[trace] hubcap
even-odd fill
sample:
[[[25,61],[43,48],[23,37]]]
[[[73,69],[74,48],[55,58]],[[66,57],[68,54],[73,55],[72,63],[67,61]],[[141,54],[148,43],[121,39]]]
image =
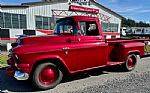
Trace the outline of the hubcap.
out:
[[[48,85],[54,83],[58,76],[58,72],[56,68],[54,67],[48,67],[50,66],[43,68],[39,75],[39,79],[42,84]]]
[[[133,59],[131,57],[129,58],[128,59],[128,67],[130,68],[134,67],[135,63]]]

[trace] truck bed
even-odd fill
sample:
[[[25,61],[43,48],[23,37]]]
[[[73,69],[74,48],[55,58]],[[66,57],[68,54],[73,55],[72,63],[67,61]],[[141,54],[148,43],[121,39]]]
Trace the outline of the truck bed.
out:
[[[109,43],[121,43],[134,42],[143,42],[144,43],[146,41],[150,41],[150,39],[134,39],[122,38],[117,38],[115,39],[106,39],[106,42]]]
[[[135,42],[140,42],[145,43],[145,48],[144,46],[145,50],[144,56],[141,57],[150,57],[150,52],[148,48],[147,50],[147,46],[149,46],[149,49],[150,47],[150,39],[137,39],[123,38],[118,38],[116,39],[107,39],[106,42],[110,45],[114,45],[122,43]]]
[[[117,39],[107,39],[106,41],[108,44],[108,53],[109,59],[107,59],[111,62],[122,62],[124,58],[122,54],[126,54],[125,53],[126,50],[130,51],[130,49],[135,50],[141,49],[142,51],[143,46],[141,46],[141,43],[143,43],[148,40],[144,39],[125,39],[119,38]],[[144,56],[146,54],[145,52]]]

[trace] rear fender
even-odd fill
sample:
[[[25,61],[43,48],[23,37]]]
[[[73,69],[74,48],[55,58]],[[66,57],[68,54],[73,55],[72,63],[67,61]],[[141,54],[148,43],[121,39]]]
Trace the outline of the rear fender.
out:
[[[141,57],[141,54],[139,50],[131,50],[133,51],[128,51],[128,52],[127,56],[131,54],[140,55]]]

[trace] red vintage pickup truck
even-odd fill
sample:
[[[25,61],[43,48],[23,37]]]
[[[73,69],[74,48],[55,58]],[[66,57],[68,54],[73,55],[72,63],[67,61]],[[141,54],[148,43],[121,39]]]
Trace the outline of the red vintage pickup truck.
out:
[[[58,85],[66,74],[72,74],[96,68],[118,65],[123,69],[127,71],[132,71],[135,67],[137,63],[137,56],[138,54],[141,58],[144,54],[144,43],[137,40],[114,39],[110,39],[106,40],[103,35],[99,20],[97,17],[79,16],[71,16],[73,17],[68,17],[58,20],[56,26],[54,35],[42,36],[26,36],[18,38],[15,43],[12,44],[12,49],[10,50],[8,62],[9,67],[7,70],[8,75],[14,77],[18,80],[26,80],[31,79],[36,87],[42,89],[48,89],[53,88]]]

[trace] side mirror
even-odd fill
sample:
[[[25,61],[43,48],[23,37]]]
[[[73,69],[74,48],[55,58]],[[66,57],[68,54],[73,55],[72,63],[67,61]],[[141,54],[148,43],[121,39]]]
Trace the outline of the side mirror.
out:
[[[80,30],[78,30],[77,33],[79,35],[86,35],[84,31]]]
[[[77,33],[78,35],[82,35],[81,30],[78,30]]]

